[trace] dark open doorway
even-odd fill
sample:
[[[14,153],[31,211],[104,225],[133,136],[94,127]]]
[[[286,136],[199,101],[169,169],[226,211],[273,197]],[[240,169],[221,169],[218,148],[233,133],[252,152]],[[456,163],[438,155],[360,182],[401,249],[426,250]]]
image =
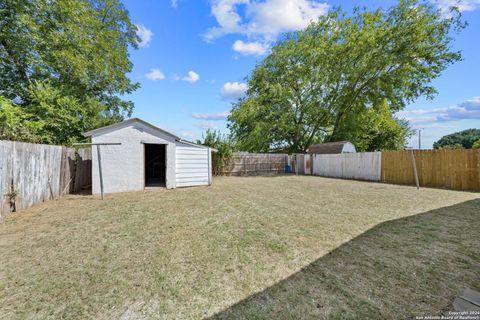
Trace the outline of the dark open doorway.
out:
[[[145,187],[166,187],[166,145],[158,144],[145,144]]]

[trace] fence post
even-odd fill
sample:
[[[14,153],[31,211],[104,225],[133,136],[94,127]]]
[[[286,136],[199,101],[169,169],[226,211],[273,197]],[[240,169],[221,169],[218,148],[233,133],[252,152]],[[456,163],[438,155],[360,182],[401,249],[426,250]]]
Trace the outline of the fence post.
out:
[[[311,166],[311,174],[314,175],[314,158],[317,156],[314,154],[310,154]]]
[[[271,173],[271,161],[270,154],[268,154],[268,173]]]
[[[242,156],[242,161],[241,161],[243,165],[243,170],[245,176],[246,174],[246,158],[247,158],[244,153]]]
[[[295,174],[298,175],[298,154],[294,154],[289,158],[290,162],[289,164],[290,166],[291,172],[293,175],[294,171],[294,165],[295,167]]]
[[[415,155],[413,150],[411,150],[412,161],[414,174],[416,186],[418,190],[419,188],[419,182],[417,170],[416,163]]]

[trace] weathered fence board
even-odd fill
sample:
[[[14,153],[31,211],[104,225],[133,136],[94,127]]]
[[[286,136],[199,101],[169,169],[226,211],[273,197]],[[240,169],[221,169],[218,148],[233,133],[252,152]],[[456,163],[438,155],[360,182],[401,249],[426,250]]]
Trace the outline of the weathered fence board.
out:
[[[416,150],[412,151],[387,151],[382,152],[382,182],[397,184],[415,185],[415,180],[413,167],[412,152],[415,157],[420,186],[445,188],[457,190],[467,190],[480,191],[480,150]]]
[[[333,154],[313,154],[313,174],[321,176],[330,177],[353,179],[375,181],[380,181],[381,177],[381,152],[368,152],[364,153],[355,153]]]
[[[276,154],[244,153],[235,153],[225,165],[220,175],[256,175],[277,173],[281,173],[285,171],[285,166],[288,162],[288,154]]]
[[[73,184],[75,176],[75,150],[63,147],[62,161],[61,165],[60,174],[60,185],[61,195],[73,193]]]
[[[13,181],[17,195],[16,200],[16,205],[17,209],[21,209],[30,207],[34,204],[57,197],[60,192],[60,170],[62,151],[62,146],[53,146],[14,142],[14,161],[13,165],[14,171]]]
[[[80,150],[78,158],[75,150],[60,146],[35,144],[11,141],[0,141],[0,216],[9,212],[27,208],[37,203],[56,198],[65,194],[75,192],[75,189],[80,189],[87,184],[91,184],[91,160],[91,150]]]
[[[0,205],[0,216],[3,213],[10,212],[10,199],[9,195],[11,191],[11,182],[13,178],[13,156],[14,152],[13,143],[8,143],[4,141],[0,141]]]

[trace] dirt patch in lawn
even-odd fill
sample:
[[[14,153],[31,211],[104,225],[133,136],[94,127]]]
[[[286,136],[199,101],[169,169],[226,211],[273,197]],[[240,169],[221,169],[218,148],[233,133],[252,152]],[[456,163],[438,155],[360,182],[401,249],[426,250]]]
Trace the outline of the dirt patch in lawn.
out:
[[[408,317],[420,314],[437,314],[448,309],[451,300],[463,286],[478,287],[480,283],[479,256],[480,205],[479,194],[433,189],[428,189],[302,176],[277,176],[279,177],[216,178],[212,187],[192,188],[108,195],[104,202],[95,197],[69,197],[39,206],[0,220],[0,318],[64,318],[131,319],[154,318],[160,319],[217,317],[222,318],[328,318],[362,316],[386,318]]]

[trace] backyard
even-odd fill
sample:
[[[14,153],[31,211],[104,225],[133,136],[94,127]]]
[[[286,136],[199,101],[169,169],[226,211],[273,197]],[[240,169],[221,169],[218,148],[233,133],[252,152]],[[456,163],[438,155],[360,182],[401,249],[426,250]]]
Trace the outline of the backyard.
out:
[[[480,290],[480,194],[374,183],[306,176],[280,176],[270,177],[217,177],[211,187],[109,194],[104,202],[95,196],[69,196],[42,204],[0,220],[0,318],[51,318],[142,319],[201,318],[228,319],[355,318],[405,318],[417,315],[437,315],[449,311],[453,299],[464,287]]]

